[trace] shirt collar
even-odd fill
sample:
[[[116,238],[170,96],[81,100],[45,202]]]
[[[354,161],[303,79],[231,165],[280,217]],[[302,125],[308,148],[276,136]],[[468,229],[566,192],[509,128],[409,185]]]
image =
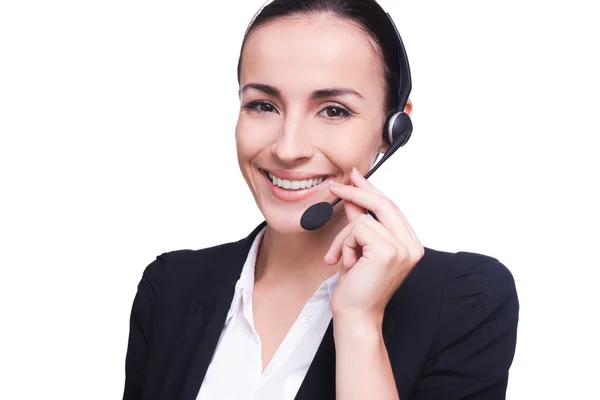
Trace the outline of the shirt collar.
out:
[[[255,269],[258,251],[266,229],[265,226],[257,235],[250,249],[238,283],[241,295],[244,303],[247,303],[250,299],[253,292],[255,276]]]
[[[233,306],[229,311],[226,318],[226,324],[233,316],[237,312],[239,305],[241,299],[245,305],[250,300],[254,286],[255,267],[258,250],[266,229],[266,225],[256,236],[250,249],[238,280],[235,287],[234,297],[232,302]]]

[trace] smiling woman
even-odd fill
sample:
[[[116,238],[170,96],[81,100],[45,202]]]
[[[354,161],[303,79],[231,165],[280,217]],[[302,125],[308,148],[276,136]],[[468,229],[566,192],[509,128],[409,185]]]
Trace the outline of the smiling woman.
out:
[[[248,28],[242,44],[238,68],[240,107],[235,133],[239,168],[265,220],[240,241],[198,250],[179,250],[162,254],[146,268],[132,308],[124,399],[358,399],[503,399],[515,348],[519,305],[511,272],[494,257],[467,252],[449,253],[424,247],[397,205],[364,177],[381,154],[388,156],[411,137],[406,125],[412,110],[409,69],[393,22],[374,0],[276,0],[261,9]],[[329,221],[318,229],[307,230],[299,223],[306,209],[315,203],[331,201],[341,199]]]

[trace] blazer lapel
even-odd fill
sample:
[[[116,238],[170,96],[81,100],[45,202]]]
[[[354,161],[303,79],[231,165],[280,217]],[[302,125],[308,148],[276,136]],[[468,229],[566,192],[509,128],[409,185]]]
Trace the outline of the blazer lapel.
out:
[[[161,395],[161,399],[170,400],[177,398],[184,400],[195,400],[197,396],[220,337],[229,308],[234,295],[235,285],[238,280],[250,248],[256,236],[267,223],[263,222],[251,233],[245,238],[237,242],[222,245],[219,251],[211,258],[207,258],[206,262],[211,270],[200,284],[196,295],[189,300],[185,317],[182,323],[179,335],[173,349],[170,365],[165,381],[164,389]]]
[[[216,347],[219,338],[232,300],[234,285],[226,290],[220,295],[204,304],[198,303],[197,307],[202,309],[202,321],[197,325],[203,325],[204,330],[201,334],[199,339],[194,342],[190,341],[192,344],[190,351],[195,352],[195,356],[193,360],[184,384],[182,396],[182,400],[194,400],[197,396]],[[191,337],[199,333],[198,331],[189,335]]]

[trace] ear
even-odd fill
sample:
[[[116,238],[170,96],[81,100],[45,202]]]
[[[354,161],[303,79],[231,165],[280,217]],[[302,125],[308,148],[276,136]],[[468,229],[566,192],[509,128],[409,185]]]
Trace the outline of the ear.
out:
[[[404,112],[410,116],[411,116],[413,107],[412,99],[411,101],[410,97],[407,101],[404,111]]]
[[[369,168],[372,168],[383,154],[387,151],[390,146],[388,143],[382,140],[381,144],[378,150],[378,151],[373,153],[371,163],[371,167]]]
[[[369,169],[371,169],[375,164],[379,158],[380,155],[384,153],[382,152],[383,153],[378,152],[374,152],[371,158],[371,161]]]

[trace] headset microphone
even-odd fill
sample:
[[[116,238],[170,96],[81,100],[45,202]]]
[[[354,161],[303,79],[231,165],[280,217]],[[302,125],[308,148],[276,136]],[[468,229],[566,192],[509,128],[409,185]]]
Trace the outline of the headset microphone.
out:
[[[380,160],[364,177],[367,179],[399,148],[403,146],[410,138],[413,128],[411,119],[404,111],[412,87],[410,70],[407,55],[402,40],[396,27],[390,15],[386,13],[396,33],[400,73],[397,101],[397,111],[389,116],[384,124],[383,135],[384,140],[390,144],[388,149]],[[342,200],[338,198],[331,203],[327,202],[317,203],[308,208],[303,214],[300,222],[303,229],[308,230],[315,230],[320,228],[327,223],[333,214],[333,207]]]

